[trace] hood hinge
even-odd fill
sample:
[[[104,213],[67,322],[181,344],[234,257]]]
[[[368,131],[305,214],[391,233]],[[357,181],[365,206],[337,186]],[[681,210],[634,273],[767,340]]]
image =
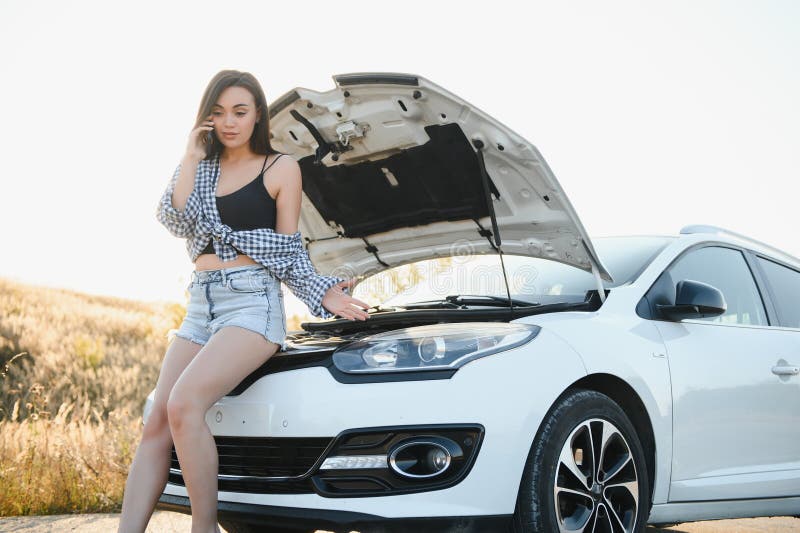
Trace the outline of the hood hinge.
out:
[[[595,279],[597,285],[598,295],[602,304],[605,300],[605,290],[598,266],[590,254],[589,256],[593,275]]]

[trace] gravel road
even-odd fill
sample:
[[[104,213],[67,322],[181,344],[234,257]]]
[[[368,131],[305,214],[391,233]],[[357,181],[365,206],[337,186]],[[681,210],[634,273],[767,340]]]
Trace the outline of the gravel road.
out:
[[[0,532],[39,533],[58,533],[74,531],[84,533],[107,533],[116,531],[119,521],[119,514],[88,514],[84,515],[67,515],[33,516],[0,518]],[[800,532],[800,519],[784,517],[729,520],[683,524],[664,529],[648,528],[647,533],[669,532],[674,533],[749,533],[782,532]],[[155,511],[146,533],[179,533],[190,532],[191,520],[189,516],[177,513],[164,511]],[[321,530],[316,533],[327,533]]]

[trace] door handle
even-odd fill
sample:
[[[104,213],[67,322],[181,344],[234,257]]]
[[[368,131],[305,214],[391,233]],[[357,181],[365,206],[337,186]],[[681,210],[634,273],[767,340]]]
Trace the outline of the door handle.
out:
[[[800,374],[800,366],[785,365],[776,366],[772,367],[772,373],[776,375],[796,375]]]

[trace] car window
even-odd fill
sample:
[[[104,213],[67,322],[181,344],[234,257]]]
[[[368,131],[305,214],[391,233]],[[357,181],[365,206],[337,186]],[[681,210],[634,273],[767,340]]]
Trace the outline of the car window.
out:
[[[766,315],[762,301],[754,280],[741,251],[722,247],[710,246],[689,251],[670,267],[669,272],[675,285],[682,280],[696,280],[711,285],[722,292],[727,305],[727,310],[723,315],[698,319],[703,321],[730,324],[767,325]]]
[[[758,261],[764,271],[773,294],[780,320],[780,325],[785,327],[800,328],[800,272],[794,270],[758,256]]]

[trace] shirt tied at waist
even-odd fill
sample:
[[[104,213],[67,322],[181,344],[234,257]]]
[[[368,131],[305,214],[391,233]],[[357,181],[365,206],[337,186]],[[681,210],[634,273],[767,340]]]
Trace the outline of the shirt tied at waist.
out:
[[[273,275],[286,284],[290,291],[306,304],[313,315],[322,318],[329,318],[334,316],[320,304],[328,288],[346,279],[341,277],[320,275],[311,262],[303,243],[301,233],[285,234],[278,233],[272,228],[260,228],[249,230],[235,230],[221,221],[216,205],[215,190],[219,174],[218,155],[211,160],[203,160],[196,166],[195,187],[188,199],[184,210],[180,211],[174,208],[171,197],[180,171],[180,165],[176,168],[172,178],[159,203],[157,214],[158,220],[167,227],[173,235],[186,238],[186,248],[192,261],[196,260],[208,243],[212,243],[216,255],[223,261],[231,261],[237,258],[239,253],[246,255],[267,268]]]

